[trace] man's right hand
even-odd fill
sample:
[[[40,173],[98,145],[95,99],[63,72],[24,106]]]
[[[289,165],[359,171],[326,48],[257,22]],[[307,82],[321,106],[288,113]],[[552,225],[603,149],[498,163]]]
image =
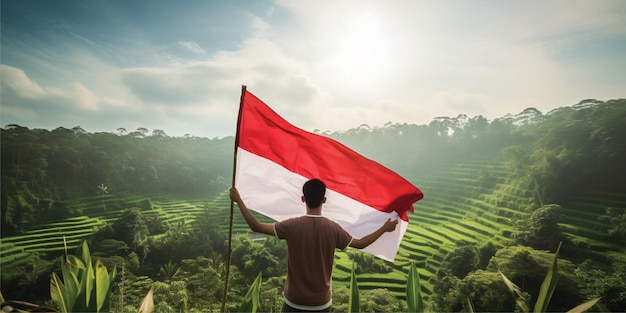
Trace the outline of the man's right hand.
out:
[[[241,197],[237,188],[233,187],[231,187],[230,190],[230,199],[234,202],[238,204],[242,203],[241,202]]]

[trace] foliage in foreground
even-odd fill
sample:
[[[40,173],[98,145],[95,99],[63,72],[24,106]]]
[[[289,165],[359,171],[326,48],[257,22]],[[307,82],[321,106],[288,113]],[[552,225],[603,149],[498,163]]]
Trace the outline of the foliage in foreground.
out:
[[[64,255],[61,269],[63,280],[54,272],[50,284],[50,292],[52,300],[60,312],[109,312],[110,296],[112,287],[116,277],[116,267],[110,274],[99,258],[93,266],[87,242],[83,241],[74,255]],[[560,277],[558,262],[558,258],[561,245],[559,244],[550,267],[544,279],[538,296],[535,302],[533,312],[546,312],[551,299]],[[420,289],[419,277],[415,264],[411,263],[408,274],[406,289],[406,311],[411,312],[424,312],[424,306]],[[259,273],[239,305],[238,312],[256,312],[260,309],[261,295],[262,273]],[[526,293],[509,279],[502,271],[494,258],[493,262],[499,275],[516,301],[516,311],[529,312],[530,305]],[[350,286],[348,312],[355,312],[364,310],[360,303],[360,294],[353,263]],[[153,313],[156,309],[153,299],[154,285],[143,300],[137,312],[146,313]],[[606,311],[605,307],[598,302],[601,299],[597,298],[581,304],[568,311],[573,313],[584,312],[595,306],[602,311]],[[468,311],[474,312],[475,308],[469,296],[466,303]],[[6,303],[0,294],[4,309],[11,310],[15,308]]]
[[[420,284],[419,277],[415,263],[411,263],[411,265],[408,276],[407,283],[406,293],[408,310],[410,312],[420,312],[424,311],[424,305],[422,297],[420,291]]]
[[[61,312],[108,312],[110,303],[109,299],[110,295],[116,275],[116,267],[110,274],[99,258],[95,261],[95,268],[86,242],[85,240],[78,248],[75,255],[66,255],[62,257],[62,267],[61,269],[63,280],[54,272],[50,282],[50,293],[52,300]]]
[[[561,244],[559,244],[554,256],[553,262],[546,275],[541,287],[540,292],[534,306],[533,312],[547,312],[549,304],[560,277],[558,266],[558,257],[561,246]],[[495,260],[493,260],[498,272],[501,276],[507,287],[513,295],[516,302],[517,308],[524,312],[528,313],[530,305],[529,305],[528,300],[522,289],[509,280],[500,269]],[[600,299],[596,298],[579,305],[567,312],[585,312],[597,304]]]

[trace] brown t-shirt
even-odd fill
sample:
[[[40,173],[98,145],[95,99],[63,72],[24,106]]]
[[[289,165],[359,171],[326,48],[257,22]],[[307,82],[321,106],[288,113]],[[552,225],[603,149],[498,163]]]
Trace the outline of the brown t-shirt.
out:
[[[322,216],[316,215],[306,215],[285,220],[274,224],[274,232],[278,238],[286,240],[288,252],[288,270],[284,293],[285,298],[295,304],[305,306],[319,306],[331,302],[332,273],[335,249],[344,249],[351,243],[352,237],[339,224]]]

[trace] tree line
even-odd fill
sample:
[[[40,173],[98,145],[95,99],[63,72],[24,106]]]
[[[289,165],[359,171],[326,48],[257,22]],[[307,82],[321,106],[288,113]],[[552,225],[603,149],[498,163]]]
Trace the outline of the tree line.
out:
[[[229,184],[224,177],[229,177],[232,166],[232,138],[169,137],[162,131],[154,130],[151,135],[146,135],[147,130],[128,133],[87,133],[79,127],[69,129],[61,127],[53,130],[31,129],[16,125],[10,125],[1,130],[2,168],[2,236],[17,234],[26,227],[42,221],[77,215],[82,212],[66,212],[67,207],[57,205],[59,201],[96,195],[102,191],[97,186],[106,187],[108,192],[135,194],[171,193],[192,196],[208,196],[223,191]]]

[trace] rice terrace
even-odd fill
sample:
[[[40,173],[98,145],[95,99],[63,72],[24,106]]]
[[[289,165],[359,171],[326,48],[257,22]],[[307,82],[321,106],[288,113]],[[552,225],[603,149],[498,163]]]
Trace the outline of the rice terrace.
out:
[[[516,301],[493,263],[535,303],[558,246],[562,245],[558,257],[560,278],[548,307],[550,311],[566,311],[594,298],[601,298],[592,311],[624,311],[626,307],[626,212],[626,100],[607,101],[585,100],[574,106],[560,108],[544,114],[532,108],[490,121],[481,116],[434,119],[429,125],[388,124],[383,127],[363,127],[325,134],[395,171],[420,188],[426,195],[409,215],[410,223],[394,262],[387,262],[352,248],[337,252],[333,274],[333,309],[347,312],[353,268],[358,282],[361,311],[407,311],[407,280],[412,263],[417,269],[425,311],[516,311]],[[110,296],[111,312],[135,312],[152,286],[156,311],[191,312],[219,311],[225,274],[230,210],[229,188],[234,138],[169,137],[162,132],[90,133],[81,128],[45,130],[10,125],[2,129],[2,219],[1,264],[3,301],[18,300],[54,308],[50,295],[51,273],[61,271],[60,257],[67,251],[70,255],[86,240],[94,261],[99,257],[109,271],[117,269]],[[250,232],[242,216],[235,211],[228,311],[237,311],[257,274],[262,273],[258,311],[279,312],[286,265],[284,242]]]

